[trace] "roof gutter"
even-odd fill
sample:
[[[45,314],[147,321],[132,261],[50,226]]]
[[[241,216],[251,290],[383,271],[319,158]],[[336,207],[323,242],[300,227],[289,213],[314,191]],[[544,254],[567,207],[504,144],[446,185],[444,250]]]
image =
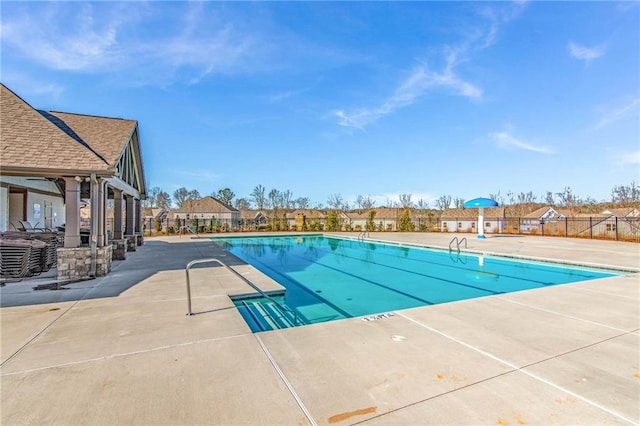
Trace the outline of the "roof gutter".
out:
[[[98,201],[98,186],[99,184],[95,173],[92,173],[90,177],[91,191],[91,229],[90,254],[91,258],[90,271],[90,278],[96,278],[97,258],[97,249],[98,229],[99,225],[98,222],[99,216],[98,211],[100,207]]]
[[[8,165],[0,165],[1,175],[14,176],[48,177],[79,176],[89,176],[94,175],[97,177],[111,177],[116,175],[116,172],[114,168],[110,168],[101,170],[81,169],[40,168],[34,167],[16,167]]]

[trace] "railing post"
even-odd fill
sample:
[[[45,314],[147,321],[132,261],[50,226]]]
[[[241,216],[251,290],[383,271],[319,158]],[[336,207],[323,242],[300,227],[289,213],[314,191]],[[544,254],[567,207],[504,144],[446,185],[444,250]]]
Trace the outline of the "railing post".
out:
[[[188,302],[188,316],[191,316],[192,314],[191,296],[190,285],[189,266],[189,264],[185,270],[186,276],[187,300]]]
[[[593,227],[592,218],[590,215],[589,220],[590,237],[590,239],[593,239]]]
[[[620,240],[619,239],[618,228],[618,218],[619,217],[615,216],[615,233],[616,241]]]

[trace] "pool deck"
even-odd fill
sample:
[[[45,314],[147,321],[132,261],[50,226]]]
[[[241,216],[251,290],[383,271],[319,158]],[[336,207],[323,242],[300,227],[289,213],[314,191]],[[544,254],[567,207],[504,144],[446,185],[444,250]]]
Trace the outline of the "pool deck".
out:
[[[182,237],[147,238],[143,246],[118,263],[107,277],[66,285],[64,290],[31,290],[36,279],[1,287],[1,424],[118,425],[238,425],[365,424],[369,425],[482,424],[514,425],[531,424],[640,424],[640,273],[398,311],[372,322],[357,318],[289,329],[252,334],[227,295],[251,293],[247,285],[223,267],[206,265],[192,270],[193,316],[186,316],[185,265],[191,260],[218,256],[265,290],[276,290],[279,285],[205,240]],[[492,237],[480,241],[467,233],[468,251],[640,270],[640,245],[632,243],[530,236]],[[446,248],[454,234],[417,233],[372,233],[370,239]]]

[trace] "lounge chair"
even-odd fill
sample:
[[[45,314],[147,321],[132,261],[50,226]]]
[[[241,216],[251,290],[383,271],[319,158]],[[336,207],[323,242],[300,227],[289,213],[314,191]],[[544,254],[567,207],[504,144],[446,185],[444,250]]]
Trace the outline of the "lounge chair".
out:
[[[18,227],[18,230],[26,232],[43,232],[50,231],[49,229],[45,228],[38,228],[37,226],[40,222],[36,223],[36,226],[30,225],[32,224],[28,221],[19,221],[20,225],[20,227]]]

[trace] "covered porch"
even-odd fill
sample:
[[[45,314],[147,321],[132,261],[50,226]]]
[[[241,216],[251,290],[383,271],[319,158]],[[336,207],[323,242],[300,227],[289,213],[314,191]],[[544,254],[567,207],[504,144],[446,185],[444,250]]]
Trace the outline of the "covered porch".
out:
[[[0,216],[0,230],[3,240],[18,237],[27,240],[37,232],[54,232],[61,236],[57,254],[58,279],[63,281],[85,279],[105,275],[110,271],[112,258],[125,259],[127,251],[133,251],[143,243],[141,204],[146,192],[137,121],[114,118],[36,110],[2,84],[1,118],[3,123],[1,137],[3,155],[0,161],[0,195],[3,206]],[[24,235],[14,235],[19,222]],[[36,229],[25,229],[25,223],[29,225]]]

